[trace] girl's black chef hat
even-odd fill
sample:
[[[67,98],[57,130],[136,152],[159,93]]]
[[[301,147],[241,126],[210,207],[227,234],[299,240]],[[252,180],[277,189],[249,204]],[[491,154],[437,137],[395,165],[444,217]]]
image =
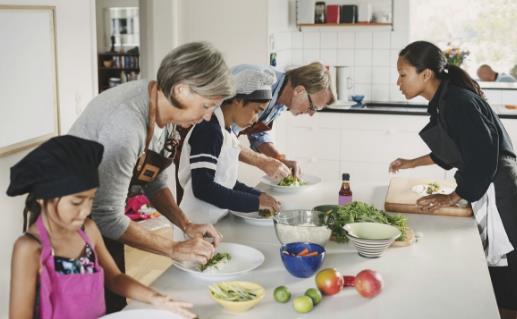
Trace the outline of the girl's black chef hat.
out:
[[[103,145],[96,142],[69,135],[64,135],[49,139],[32,151],[11,168],[10,183],[6,195],[13,196],[29,193],[36,198],[49,199],[77,193],[94,188],[99,187],[98,167],[102,159]]]

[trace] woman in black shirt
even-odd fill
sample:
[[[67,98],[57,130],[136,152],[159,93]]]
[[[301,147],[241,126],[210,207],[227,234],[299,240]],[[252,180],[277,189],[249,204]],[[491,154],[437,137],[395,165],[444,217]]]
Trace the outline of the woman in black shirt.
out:
[[[455,205],[461,198],[474,204],[492,193],[503,225],[497,230],[500,234],[506,232],[506,261],[503,255],[500,261],[508,266],[493,267],[494,263],[487,258],[491,277],[502,318],[517,318],[517,252],[510,247],[517,248],[517,169],[516,158],[510,138],[498,117],[486,101],[479,86],[467,73],[457,66],[447,64],[447,60],[441,50],[430,42],[418,41],[410,44],[400,52],[397,64],[399,75],[397,85],[408,100],[420,95],[429,101],[428,110],[430,121],[419,134],[431,150],[430,154],[413,159],[398,158],[390,164],[390,172],[426,165],[436,164],[445,169],[457,168],[455,175],[457,187],[451,194],[445,195],[439,194],[427,196],[421,199],[417,203],[421,209],[433,211],[441,207]],[[485,231],[480,234],[488,250],[490,238],[494,241],[491,245],[498,245]],[[478,211],[476,215],[480,229],[487,229],[487,218],[481,219]]]

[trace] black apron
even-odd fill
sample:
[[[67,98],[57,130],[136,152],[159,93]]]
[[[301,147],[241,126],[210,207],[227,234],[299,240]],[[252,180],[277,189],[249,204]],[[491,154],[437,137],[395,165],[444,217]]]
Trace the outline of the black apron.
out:
[[[140,155],[134,168],[132,179],[130,183],[130,188],[136,185],[143,186],[155,180],[158,175],[172,164],[179,141],[175,138],[175,134],[172,134],[173,138],[169,138],[165,144],[165,149],[171,153],[166,157],[148,148],[153,137],[154,127],[156,122],[157,94],[157,86],[155,81],[151,81],[148,86],[149,98],[149,102],[148,106],[149,110],[145,149]],[[125,274],[125,263],[124,244],[117,240],[103,237],[105,243],[108,250],[112,256],[120,270]],[[122,310],[127,304],[125,297],[119,295],[112,292],[106,286],[105,295],[107,313],[111,313]]]
[[[500,214],[506,232],[513,246],[517,249],[517,164],[514,156],[500,155],[496,176],[493,181],[496,193],[496,205]],[[437,110],[438,116],[436,124],[430,122],[421,130],[419,134],[422,139],[428,146],[434,155],[443,162],[448,165],[461,169],[463,165],[463,161],[458,147],[454,141],[447,133],[444,113],[446,110],[446,103],[444,97],[449,83],[446,79],[442,91],[441,89]],[[515,250],[507,255],[508,267],[489,267],[490,274],[496,297],[499,308],[503,308],[517,310],[517,253]]]

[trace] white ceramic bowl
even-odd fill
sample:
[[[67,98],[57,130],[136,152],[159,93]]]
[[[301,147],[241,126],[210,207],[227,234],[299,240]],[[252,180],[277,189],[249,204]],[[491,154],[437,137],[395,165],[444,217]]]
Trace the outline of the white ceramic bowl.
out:
[[[390,246],[401,234],[401,231],[397,228],[390,225],[378,223],[361,222],[363,223],[353,223],[347,224],[343,227],[346,232],[346,236],[352,243],[361,256],[369,258],[376,258],[381,256],[386,248]]]

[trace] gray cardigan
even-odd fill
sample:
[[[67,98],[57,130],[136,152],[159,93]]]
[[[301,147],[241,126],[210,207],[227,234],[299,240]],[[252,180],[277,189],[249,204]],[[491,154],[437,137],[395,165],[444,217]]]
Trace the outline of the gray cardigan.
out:
[[[90,102],[70,129],[69,134],[96,141],[104,145],[105,149],[102,161],[99,167],[100,184],[93,204],[92,217],[100,229],[102,234],[108,238],[117,239],[127,230],[130,220],[125,214],[125,202],[134,167],[137,161],[138,155],[144,150],[148,118],[148,80],[140,80],[126,83],[108,90],[97,96]],[[149,196],[166,186],[167,175],[163,171],[155,181],[144,187],[145,194]]]

